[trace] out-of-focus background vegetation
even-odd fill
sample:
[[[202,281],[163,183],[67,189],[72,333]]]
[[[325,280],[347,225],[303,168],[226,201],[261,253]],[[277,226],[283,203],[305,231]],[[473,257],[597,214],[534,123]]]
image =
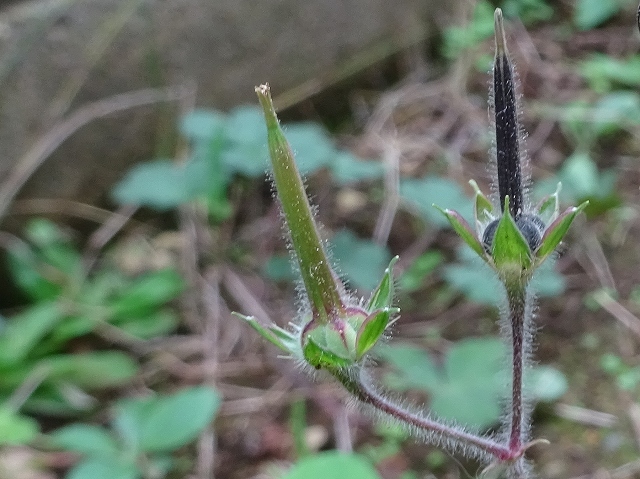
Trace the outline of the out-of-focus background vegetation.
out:
[[[490,135],[487,108],[488,73],[493,53],[493,8],[501,6],[507,18],[509,47],[521,81],[522,116],[532,174],[532,201],[563,183],[561,198],[566,205],[591,200],[557,260],[538,275],[536,364],[526,379],[535,403],[533,437],[551,441],[529,451],[539,476],[547,478],[640,478],[640,60],[634,0],[377,1],[121,0],[31,0],[0,3],[0,247],[0,479],[279,478],[349,477],[394,479],[474,477],[479,466],[450,456],[344,405],[345,392],[321,375],[314,381],[229,313],[234,310],[286,326],[297,314],[296,278],[290,264],[279,212],[267,176],[266,132],[253,93],[254,85],[269,81],[337,265],[351,287],[366,295],[394,254],[401,257],[396,269],[401,314],[392,342],[379,350],[376,371],[383,384],[443,416],[490,431],[497,423],[505,380],[498,329],[498,285],[465,250],[431,203],[471,214],[471,177],[487,190]]]

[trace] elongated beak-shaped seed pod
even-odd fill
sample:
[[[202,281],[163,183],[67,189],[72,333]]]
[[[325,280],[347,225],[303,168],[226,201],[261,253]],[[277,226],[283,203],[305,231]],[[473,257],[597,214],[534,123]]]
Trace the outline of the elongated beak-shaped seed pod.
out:
[[[268,135],[268,141],[274,181],[289,231],[293,247],[314,318],[322,323],[327,323],[331,317],[343,311],[344,305],[340,296],[340,288],[328,260],[313,217],[312,209],[307,198],[303,182],[298,171],[292,151],[282,131],[274,109],[268,85],[261,85],[255,89],[264,112]]]
[[[509,209],[513,218],[517,220],[522,213],[524,206],[522,172],[520,153],[520,131],[518,121],[518,111],[514,77],[514,70],[507,51],[502,13],[500,9],[495,10],[495,34],[496,50],[493,69],[493,90],[495,121],[495,133],[497,164],[498,188],[501,209],[504,213],[505,203],[505,197],[509,196]]]

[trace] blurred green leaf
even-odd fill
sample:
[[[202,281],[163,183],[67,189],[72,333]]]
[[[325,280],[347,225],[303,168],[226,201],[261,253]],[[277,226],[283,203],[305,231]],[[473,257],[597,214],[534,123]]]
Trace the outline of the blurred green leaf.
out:
[[[185,172],[187,164],[178,165],[173,160],[161,159],[136,165],[128,171],[124,179],[117,184],[112,193],[115,200],[121,204],[140,204],[160,210],[167,210],[193,199],[192,191],[188,187]]]
[[[494,7],[487,0],[482,0],[476,3],[476,4],[471,22],[467,25],[456,27],[449,27],[444,32],[443,55],[448,58],[456,58],[463,50],[477,45],[484,40],[491,37],[494,32]],[[454,209],[448,205],[444,205],[444,207]]]
[[[49,374],[45,382],[68,382],[89,390],[118,386],[130,380],[137,372],[138,366],[127,354],[116,351],[97,351],[79,354],[69,354],[53,355],[41,360],[38,364],[49,369]]]
[[[288,141],[294,154],[297,166],[301,174],[310,174],[324,167],[328,167],[335,159],[337,152],[327,132],[319,125],[315,123],[307,122],[291,124],[285,127],[285,134]]]
[[[593,103],[582,100],[576,100],[564,105],[559,109],[555,108],[549,108],[550,116],[561,119],[563,128],[576,144],[578,150],[589,151],[594,143],[601,137],[614,135],[626,130],[631,130],[640,124],[640,96],[636,92],[626,91],[615,91],[604,95]]]
[[[133,435],[139,450],[148,452],[171,451],[183,446],[194,440],[202,430],[206,428],[212,420],[220,404],[220,398],[216,391],[204,386],[185,389],[175,394],[167,396],[160,396],[124,401],[118,407],[117,415],[122,417],[118,422],[120,431],[124,431],[131,441]]]
[[[304,458],[296,463],[281,479],[341,479],[345,478],[362,479],[380,479],[380,477],[374,468],[365,459],[360,456],[352,454],[346,454],[335,451],[324,452],[308,457]]]
[[[618,0],[577,0],[575,5],[574,22],[579,29],[584,30],[588,30],[597,27],[611,18],[618,13],[623,4]]]
[[[262,271],[267,277],[274,281],[295,281],[298,277],[292,266],[291,256],[287,254],[285,255],[277,255],[271,256],[263,266]]]
[[[465,220],[471,225],[474,221],[471,215],[471,202],[458,184],[448,179],[434,176],[427,176],[421,179],[405,179],[400,182],[400,196],[423,217],[432,224],[441,227],[450,227],[449,221],[432,205],[436,204],[443,208],[460,212]]]
[[[640,86],[640,55],[634,55],[624,59],[616,58],[609,55],[596,53],[589,56],[584,60],[579,63],[578,68],[579,72],[588,82],[591,89],[598,93],[632,93],[630,92],[612,92],[614,84],[617,84],[629,87]]]
[[[500,400],[505,390],[505,376],[502,368],[505,351],[504,345],[501,340],[494,338],[474,338],[460,341],[453,345],[447,352],[441,367],[436,366],[431,358],[421,349],[404,346],[400,350],[398,345],[390,345],[380,351],[381,356],[395,366],[398,375],[387,378],[388,383],[396,389],[422,389],[430,394],[430,408],[437,416],[482,428],[489,427],[500,418]]]
[[[477,303],[494,306],[498,304],[500,300],[502,292],[502,285],[488,265],[484,265],[479,262],[474,263],[467,261],[466,263],[447,265],[443,271],[443,275],[446,281],[457,290],[463,293],[468,299]]]
[[[369,180],[381,178],[384,174],[384,169],[382,165],[379,161],[366,161],[358,158],[348,152],[340,151],[335,154],[334,162],[331,167],[332,173],[338,184],[343,185],[349,184],[364,180]]]
[[[526,386],[528,391],[539,401],[551,402],[556,400],[563,396],[568,389],[568,382],[566,376],[561,372],[556,369],[549,366],[537,366],[526,372]]]
[[[57,324],[64,316],[62,309],[57,302],[42,302],[28,308],[9,320],[7,325],[0,335],[0,364],[17,364],[23,361],[38,342],[55,328]]]
[[[36,421],[26,416],[21,415],[5,405],[0,405],[0,446],[13,445],[22,445],[27,444],[36,438],[39,433],[39,427]]]
[[[115,458],[108,459],[92,458],[80,462],[71,469],[67,474],[66,479],[141,479],[141,475],[137,467],[134,463],[129,463],[120,461]]]
[[[119,449],[116,441],[105,428],[87,424],[72,424],[56,430],[49,434],[52,443],[55,447],[95,457],[114,458],[119,454]]]
[[[380,346],[377,350],[379,356],[394,367],[401,374],[395,375],[388,375],[384,380],[394,389],[399,390],[403,390],[418,386],[423,389],[430,390],[439,386],[442,379],[438,368],[433,360],[423,348],[407,343],[398,343],[400,342]]]
[[[184,137],[196,142],[207,142],[213,139],[223,128],[226,120],[223,114],[214,110],[196,109],[181,117],[179,125],[179,131]]]
[[[577,199],[587,198],[595,196],[603,196],[611,194],[613,190],[613,184],[606,180],[602,179],[594,162],[587,152],[576,152],[566,159],[559,174],[563,185],[563,193]]]
[[[425,283],[425,278],[435,270],[444,260],[443,255],[437,251],[427,251],[418,257],[403,273],[398,279],[399,286],[398,288],[401,293],[409,293],[417,290]]]
[[[385,377],[385,382],[393,389],[403,391],[410,389],[426,390],[430,397],[430,408],[437,416],[485,429],[498,421],[501,413],[500,401],[509,391],[510,379],[504,368],[504,359],[506,355],[506,348],[502,339],[491,337],[482,338],[471,338],[459,341],[449,348],[441,362],[436,363],[425,350],[412,345],[404,344],[389,345],[379,348],[379,355],[393,366],[394,371]],[[548,366],[536,366],[525,373],[525,388],[534,400],[554,401],[564,394],[567,388],[566,378],[558,371]]]
[[[118,327],[131,336],[141,339],[149,339],[169,334],[175,330],[179,323],[179,319],[177,315],[174,311],[167,309],[163,309],[149,313],[145,316],[134,318],[130,318],[118,324]]]
[[[386,248],[377,244],[370,240],[359,239],[353,232],[345,229],[340,231],[334,235],[331,241],[333,255],[339,267],[339,271],[349,278],[352,285],[356,288],[372,291],[377,285],[391,259],[391,255]]]
[[[126,287],[118,298],[113,300],[110,305],[113,318],[126,320],[131,317],[140,317],[151,313],[160,306],[173,299],[183,291],[185,286],[183,279],[175,269],[171,268],[167,268],[148,273],[138,278],[131,284]]]
[[[36,254],[27,246],[23,244],[17,243],[7,250],[7,265],[13,280],[17,286],[34,300],[48,300],[57,298],[60,294],[62,290],[62,285],[57,282],[58,277],[54,279],[46,277],[41,270],[41,263]]]
[[[553,8],[547,4],[544,0],[505,0],[502,5],[502,9],[506,18],[519,18],[526,26],[537,22],[546,21],[552,18],[553,14]]]
[[[225,129],[226,144],[222,154],[223,163],[232,172],[240,173],[250,177],[263,176],[268,166],[269,153],[267,145],[267,131],[261,110],[256,106],[241,106],[230,112]]]
[[[262,144],[266,146],[267,129],[265,123],[262,111],[257,105],[245,105],[234,108],[229,114],[226,123],[225,132],[225,136],[232,144]],[[267,156],[268,156],[268,150],[264,149]]]
[[[31,243],[40,248],[44,248],[53,244],[57,244],[66,242],[65,238],[61,230],[55,223],[43,218],[34,218],[28,222],[25,231],[25,235]]]
[[[571,204],[575,204],[589,201],[584,212],[589,216],[600,214],[618,206],[621,200],[615,186],[617,177],[616,171],[611,169],[600,172],[588,152],[577,151],[566,159],[557,175],[539,182],[535,189],[536,196],[541,197],[543,190],[547,192],[560,181],[562,182],[562,198]]]

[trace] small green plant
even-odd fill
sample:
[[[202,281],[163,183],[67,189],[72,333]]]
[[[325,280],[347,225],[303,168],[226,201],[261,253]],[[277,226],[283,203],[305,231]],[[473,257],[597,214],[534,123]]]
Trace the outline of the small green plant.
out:
[[[201,386],[184,389],[172,395],[120,400],[114,407],[111,429],[87,424],[73,424],[57,430],[49,435],[50,444],[57,448],[78,453],[82,458],[66,475],[66,479],[161,479],[179,465],[171,454],[192,442],[213,419],[220,403],[219,395],[211,388]]]
[[[118,351],[92,351],[70,355],[65,348],[71,340],[92,334],[102,335],[108,338],[121,337],[133,342],[156,337],[174,330],[178,322],[177,315],[165,304],[183,291],[184,283],[178,272],[171,268],[154,271],[135,277],[130,277],[106,263],[90,275],[86,274],[81,255],[59,229],[49,221],[38,219],[29,223],[25,233],[26,241],[16,239],[8,249],[8,265],[15,282],[32,303],[13,316],[6,319],[6,327],[0,332],[0,397],[7,397],[32,376],[34,371],[42,372],[41,378],[24,406],[27,410],[50,414],[70,414],[89,407],[94,403],[86,392],[123,385],[137,373],[138,365],[128,354]]]
[[[370,297],[358,299],[347,291],[330,264],[318,231],[292,151],[280,127],[267,85],[257,86],[256,91],[264,112],[274,181],[301,276],[305,294],[303,311],[290,328],[260,324],[255,318],[242,316],[257,332],[301,363],[325,371],[337,379],[354,398],[370,408],[406,427],[423,439],[477,458],[486,463],[506,470],[509,478],[523,479],[530,476],[530,466],[525,459],[526,452],[535,442],[530,439],[530,399],[524,387],[525,372],[529,364],[534,296],[530,289],[531,280],[542,263],[552,256],[578,213],[586,207],[586,203],[560,211],[558,190],[535,205],[530,204],[525,187],[529,179],[520,149],[521,136],[512,65],[507,51],[501,9],[496,9],[494,16],[496,50],[493,69],[492,110],[494,114],[496,195],[490,200],[472,183],[476,190],[473,228],[456,210],[438,209],[474,253],[490,266],[504,288],[506,299],[502,323],[506,341],[510,344],[510,394],[499,435],[487,436],[408,406],[389,397],[374,384],[367,369],[369,355],[373,347],[389,334],[389,328],[397,319],[399,309],[394,306],[393,259]],[[463,377],[465,368],[450,366]]]
[[[253,106],[240,106],[225,114],[215,110],[195,110],[185,115],[179,122],[179,132],[189,145],[187,157],[182,162],[164,158],[140,164],[131,169],[125,177],[113,190],[113,196],[120,204],[137,204],[161,210],[171,209],[190,201],[199,200],[207,205],[211,218],[216,222],[227,218],[232,212],[227,196],[228,187],[235,174],[251,178],[264,176],[265,166],[261,161],[269,155],[264,140],[266,132],[260,109]],[[288,136],[298,156],[300,169],[307,175],[323,168],[329,168],[338,184],[346,184],[382,177],[383,171],[380,164],[359,159],[347,152],[337,149],[324,129],[314,123],[295,123],[288,127]]]

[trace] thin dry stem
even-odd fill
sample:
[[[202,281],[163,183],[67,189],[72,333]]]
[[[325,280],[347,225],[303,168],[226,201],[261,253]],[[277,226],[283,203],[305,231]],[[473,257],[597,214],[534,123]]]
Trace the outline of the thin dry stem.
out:
[[[400,153],[391,140],[384,149],[383,160],[384,158],[385,172],[384,185],[385,197],[383,205],[376,222],[374,233],[374,241],[380,245],[384,245],[387,243],[398,207],[400,203],[399,186],[400,170],[399,172]]]
[[[17,162],[14,168],[0,187],[0,220],[4,217],[9,206],[17,194],[31,176],[62,143],[83,126],[99,118],[118,112],[142,106],[155,104],[161,102],[169,102],[178,100],[189,94],[188,88],[180,87],[174,87],[166,89],[144,89],[117,95],[84,105],[78,109],[52,128],[36,142],[30,148]]]

